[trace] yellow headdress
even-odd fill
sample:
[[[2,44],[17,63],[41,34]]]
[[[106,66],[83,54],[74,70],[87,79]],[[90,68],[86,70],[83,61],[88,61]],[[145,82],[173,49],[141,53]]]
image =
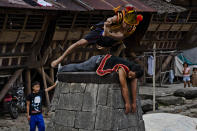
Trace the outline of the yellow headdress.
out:
[[[124,19],[124,22],[132,26],[134,25],[138,25],[139,23],[139,22],[143,20],[143,17],[140,13],[139,16],[136,11],[135,11],[133,6],[131,5],[126,5],[125,8],[120,12],[122,13],[118,13],[121,11],[119,11],[121,7],[121,6],[116,7],[118,8],[114,8],[115,13],[118,14],[118,18],[119,22],[122,22]]]

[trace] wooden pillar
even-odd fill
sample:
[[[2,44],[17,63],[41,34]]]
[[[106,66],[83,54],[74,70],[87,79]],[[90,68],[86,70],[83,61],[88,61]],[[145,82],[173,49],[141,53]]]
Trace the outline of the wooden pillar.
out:
[[[8,81],[3,88],[0,93],[0,102],[2,100],[10,88],[21,74],[22,74],[23,70],[24,69],[20,69],[16,71],[13,75]]]
[[[54,69],[52,68],[50,68],[50,76],[52,81],[54,82]]]
[[[146,62],[146,56],[144,54],[143,60],[144,70],[143,68],[144,73],[143,78],[143,84],[146,84],[146,73],[147,65],[146,67],[147,63],[146,65],[147,60]]]
[[[27,70],[25,74],[26,81],[27,93],[26,91],[27,95],[31,94],[31,74],[30,70]]]
[[[50,85],[54,85],[53,79],[52,81],[51,78],[44,72],[46,80]],[[41,76],[42,74],[42,70],[38,68],[36,68],[36,69]]]
[[[41,67],[42,75],[44,85],[44,89],[47,89],[47,85],[46,80],[44,69],[45,68]],[[45,91],[46,100],[47,104],[47,108],[50,104],[49,96],[47,91]]]

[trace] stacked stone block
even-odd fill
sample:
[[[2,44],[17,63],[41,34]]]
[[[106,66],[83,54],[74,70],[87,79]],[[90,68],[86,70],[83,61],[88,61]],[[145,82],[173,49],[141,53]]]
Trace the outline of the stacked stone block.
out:
[[[50,123],[47,128],[47,131],[145,131],[144,126],[144,122],[142,118],[142,113],[139,99],[137,99],[137,113],[130,113],[127,115],[125,114],[124,103],[121,93],[121,88],[119,83],[109,84],[87,83],[73,83],[59,82],[57,87],[55,93],[52,104],[52,108],[54,112],[54,114],[51,119]]]

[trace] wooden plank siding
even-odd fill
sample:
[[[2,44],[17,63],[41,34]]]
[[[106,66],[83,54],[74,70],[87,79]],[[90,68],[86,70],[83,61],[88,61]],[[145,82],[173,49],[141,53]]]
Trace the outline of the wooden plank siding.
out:
[[[145,49],[152,50],[153,44],[154,43],[158,44],[157,45],[157,49],[162,50],[176,50],[177,48],[178,43],[183,40],[186,33],[191,31],[193,26],[197,24],[197,18],[196,16],[197,12],[195,11],[190,11],[192,10],[180,13],[175,13],[159,15],[160,14],[153,14],[148,28],[143,38],[140,42],[140,45],[143,46],[148,47]]]
[[[42,28],[44,24],[44,14],[40,14],[36,13],[35,15],[29,14],[29,12],[15,11],[9,11],[1,12],[0,10],[0,54],[1,64],[0,69],[9,69],[10,66],[11,70],[13,68],[24,67],[27,60],[32,51],[33,43],[36,43],[41,35],[44,29]]]

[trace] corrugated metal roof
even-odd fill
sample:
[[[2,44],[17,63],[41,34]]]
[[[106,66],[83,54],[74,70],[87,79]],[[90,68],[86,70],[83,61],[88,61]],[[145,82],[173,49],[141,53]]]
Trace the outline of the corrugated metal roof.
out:
[[[156,10],[158,14],[159,12],[159,14],[166,13],[181,12],[187,11],[185,10],[187,9],[180,6],[174,5],[170,3],[166,2],[163,0],[139,0],[142,2],[147,6],[148,6]]]
[[[82,6],[81,5],[76,3],[75,1],[71,0],[58,0],[58,2],[54,0],[46,0],[44,1],[48,2],[54,6],[48,7],[50,6],[40,6],[36,1],[38,0],[0,0],[0,7],[4,7],[19,8],[33,9],[48,10],[62,10],[79,11],[87,11],[87,9]]]
[[[138,0],[45,0],[45,1],[50,3],[54,6],[50,7],[47,7],[41,6],[35,2],[38,0],[1,0],[0,3],[0,7],[5,7],[24,8],[38,9],[51,10],[65,10],[78,11],[103,10],[111,10],[119,5],[122,6],[126,4],[132,4],[135,8],[137,11],[150,12],[155,12],[156,10],[146,5]]]
[[[148,6],[147,6],[143,3],[138,0],[77,0],[80,1],[88,5],[97,10],[111,10],[116,7],[121,6],[123,6],[127,4],[132,4],[137,11],[150,12],[156,12],[156,10]]]

